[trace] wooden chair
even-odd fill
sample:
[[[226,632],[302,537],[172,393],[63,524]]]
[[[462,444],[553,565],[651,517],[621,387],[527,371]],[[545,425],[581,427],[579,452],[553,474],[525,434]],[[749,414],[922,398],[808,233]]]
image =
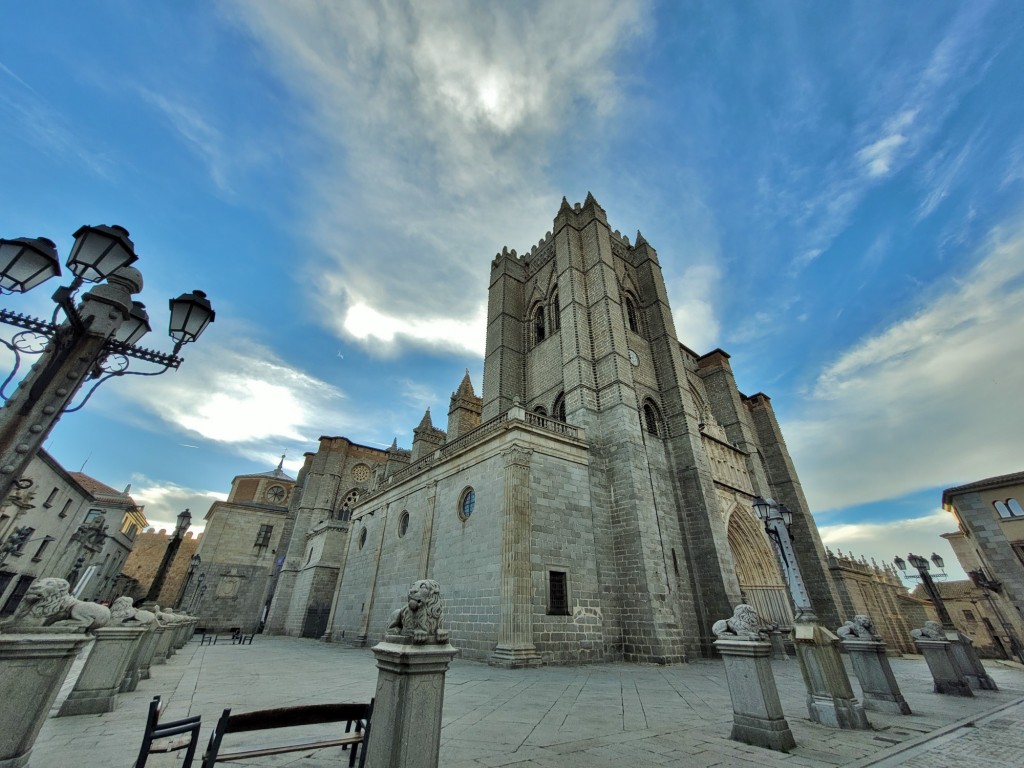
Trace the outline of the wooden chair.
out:
[[[372,715],[373,701],[367,704],[361,703],[324,704],[264,710],[232,715],[230,709],[225,709],[214,730],[203,758],[202,768],[212,768],[216,763],[247,760],[259,757],[340,746],[344,749],[350,749],[349,766],[354,766],[364,740]],[[222,752],[222,740],[226,734],[280,729],[303,726],[342,722],[346,723],[344,734],[330,735],[324,738],[307,738],[263,744],[232,745],[229,752]]]
[[[167,753],[187,749],[181,768],[191,768],[198,741],[200,726],[200,715],[173,721],[158,722],[161,709],[161,696],[156,696],[151,700],[142,745],[134,768],[144,768],[151,753]]]

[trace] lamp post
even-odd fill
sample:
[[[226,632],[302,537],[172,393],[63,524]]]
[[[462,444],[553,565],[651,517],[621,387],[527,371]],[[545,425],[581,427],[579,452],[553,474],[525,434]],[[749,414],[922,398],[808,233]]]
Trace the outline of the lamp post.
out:
[[[799,568],[789,529],[792,522],[792,512],[783,504],[759,496],[754,499],[753,508],[756,515],[764,524],[766,533],[774,542],[777,556],[787,582],[796,612],[794,622],[815,623],[817,618]]]
[[[175,608],[180,608],[195,573],[201,563],[201,556],[197,553],[191,556],[189,568],[186,578],[178,598],[175,604]]]
[[[946,607],[932,577],[929,572],[930,568],[929,561],[924,557],[909,552],[906,562],[898,556],[894,557],[893,561],[899,570],[905,573],[907,562],[918,571],[922,584],[933,603],[943,628],[947,630],[956,630]],[[944,560],[936,553],[932,553],[931,560],[937,569],[941,572],[944,567]],[[939,573],[940,577],[945,577],[944,573]]]
[[[184,535],[191,523],[191,515],[188,508],[177,515],[177,523],[150,588],[145,599],[147,603],[153,604],[158,600],[169,569],[179,549]]]
[[[16,356],[13,370],[0,386],[0,398],[6,402],[0,410],[0,499],[5,499],[62,414],[79,410],[101,383],[117,375],[157,375],[179,367],[182,361],[178,354],[184,344],[195,341],[216,316],[209,302],[200,290],[170,301],[170,334],[176,345],[170,355],[135,346],[150,329],[146,307],[131,297],[142,290],[142,274],[130,264],[138,260],[126,229],[118,226],[84,226],[74,233],[75,243],[65,264],[75,276],[69,285],[58,288],[51,297],[56,305],[50,321],[0,308],[0,322],[21,329],[9,340],[0,340]],[[46,238],[0,239],[0,294],[24,293],[61,272],[55,244]],[[23,355],[39,355],[39,359],[9,396],[4,392],[19,371]],[[132,359],[162,367],[155,371],[128,371]],[[84,399],[72,408],[70,404],[87,380],[96,380]],[[96,283],[76,305],[75,296],[84,283]]]

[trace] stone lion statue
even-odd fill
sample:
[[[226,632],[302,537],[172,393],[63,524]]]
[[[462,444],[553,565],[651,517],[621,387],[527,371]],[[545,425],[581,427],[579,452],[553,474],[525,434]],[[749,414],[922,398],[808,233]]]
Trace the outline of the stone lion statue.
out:
[[[407,604],[393,613],[387,628],[387,635],[411,638],[414,644],[445,643],[448,639],[448,631],[442,628],[443,607],[440,594],[440,585],[434,580],[425,579],[416,581],[409,590]]]
[[[31,585],[11,618],[3,624],[4,629],[18,631],[35,627],[48,627],[52,626],[78,628],[87,632],[108,625],[112,614],[108,608],[99,604],[79,600],[70,594],[70,585],[66,580],[52,577],[36,579]]]
[[[133,625],[149,627],[151,625],[156,626],[157,618],[155,614],[149,611],[139,609],[134,607],[133,599],[127,596],[123,596],[116,599],[110,607],[111,615],[111,624]]]
[[[738,639],[754,641],[765,639],[767,631],[755,609],[751,605],[741,604],[735,607],[733,617],[716,621],[712,628],[713,634],[717,637],[725,639]]]
[[[849,639],[872,640],[877,641],[881,638],[876,632],[873,623],[867,615],[860,614],[854,616],[853,620],[846,622],[836,630],[836,634],[843,639]]]
[[[933,621],[926,621],[923,628],[911,630],[911,635],[913,639],[932,640],[947,640],[946,635],[940,623]]]

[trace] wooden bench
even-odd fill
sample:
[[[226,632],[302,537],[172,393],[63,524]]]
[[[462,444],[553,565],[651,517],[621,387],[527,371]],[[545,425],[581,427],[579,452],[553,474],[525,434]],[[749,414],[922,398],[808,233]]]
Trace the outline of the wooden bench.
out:
[[[155,696],[150,705],[141,749],[134,768],[144,768],[150,753],[167,753],[187,749],[181,768],[190,768],[198,742],[200,726],[200,715],[173,721],[158,722],[162,707],[160,696]]]
[[[258,757],[335,747],[350,748],[349,766],[353,766],[361,753],[360,767],[365,759],[365,752],[360,752],[370,723],[373,701],[367,704],[361,703],[324,704],[263,710],[232,715],[230,709],[225,709],[214,730],[202,762],[202,768],[212,768],[216,763],[247,760]],[[346,724],[344,733],[336,732],[321,738],[304,738],[258,745],[252,744],[230,745],[230,751],[222,751],[222,740],[227,734],[281,729],[341,722]]]

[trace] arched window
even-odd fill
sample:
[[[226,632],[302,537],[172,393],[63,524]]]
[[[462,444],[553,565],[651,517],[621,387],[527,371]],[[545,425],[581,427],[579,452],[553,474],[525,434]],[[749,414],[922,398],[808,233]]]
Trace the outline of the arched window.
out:
[[[533,321],[534,339],[535,343],[539,343],[544,340],[546,336],[546,332],[544,312],[544,307],[538,304],[533,314]]]
[[[458,515],[462,521],[467,521],[471,516],[475,509],[475,491],[472,487],[468,487],[461,493],[458,509]]]
[[[404,510],[400,516],[398,528],[398,537],[404,537],[408,530],[410,519],[409,511]]]
[[[565,422],[566,420],[566,411],[564,398],[564,394],[560,393],[555,400],[552,409],[552,417],[560,421]]]
[[[546,409],[542,406],[538,406],[533,409],[534,413],[538,414],[538,415],[546,417],[547,413]]]
[[[636,333],[640,333],[640,329],[636,305],[632,297],[628,293],[625,297],[625,303],[628,326],[630,330]]]
[[[558,293],[556,289],[553,295],[550,307],[551,307],[551,329],[553,333],[560,329],[560,306]]]
[[[1009,498],[1006,502],[1011,517],[1024,517],[1024,509],[1016,498]]]
[[[644,401],[643,408],[644,425],[647,432],[655,436],[660,436],[660,416],[655,405],[649,401]]]
[[[1007,518],[1011,517],[1010,511],[1006,503],[1002,501],[993,501],[993,505],[998,514],[1000,518]]]

